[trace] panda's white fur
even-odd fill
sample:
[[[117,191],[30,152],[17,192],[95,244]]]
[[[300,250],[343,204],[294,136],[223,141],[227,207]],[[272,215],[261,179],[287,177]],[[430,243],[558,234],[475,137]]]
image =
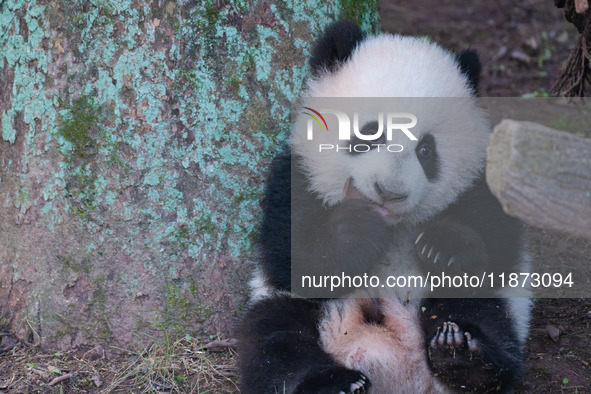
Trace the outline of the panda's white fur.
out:
[[[385,34],[364,39],[354,50],[350,58],[334,73],[326,72],[309,81],[302,96],[317,97],[470,97],[474,94],[465,77],[459,73],[456,59],[452,54],[426,39],[406,36]],[[392,74],[397,76],[396,83],[383,83],[392,79]],[[371,66],[371,72],[366,71]]]
[[[328,152],[333,156],[327,160],[327,152],[318,153],[317,143],[339,144],[337,132],[319,134],[315,145],[306,139],[307,118],[300,114],[294,126],[291,141],[293,152],[304,158],[303,164],[311,181],[311,191],[318,193],[328,206],[340,202],[343,197],[342,189],[348,177],[352,177],[358,190],[376,203],[388,206],[376,193],[373,186],[379,180],[388,188],[409,195],[403,206],[396,202],[397,218],[411,226],[426,221],[455,201],[460,193],[468,187],[485,164],[486,150],[490,136],[490,128],[485,113],[478,108],[472,98],[474,93],[452,54],[426,39],[393,35],[380,35],[362,41],[352,53],[350,59],[334,72],[328,71],[309,81],[303,94],[304,99],[318,97],[393,97],[426,98],[414,101],[413,112],[420,121],[412,131],[419,141],[424,133],[432,133],[436,138],[441,159],[440,177],[436,183],[428,181],[414,152],[417,143],[400,134],[390,142],[404,145],[404,152],[397,154],[373,151],[354,157],[344,152]],[[416,302],[406,305],[398,298],[390,298],[384,311],[385,323],[378,326],[365,323],[361,310],[364,299],[335,300],[324,305],[324,317],[319,326],[324,349],[347,367],[365,372],[372,382],[374,393],[386,393],[396,385],[398,393],[448,392],[428,368],[425,352],[417,351],[425,340],[418,319],[419,308]],[[388,272],[412,273],[412,243],[410,239],[395,244]],[[530,302],[528,298],[513,298],[510,303],[521,344],[525,341],[529,327]],[[451,118],[448,107],[436,105],[438,101],[430,98],[457,98],[451,105],[456,112]],[[400,245],[407,245],[408,257],[400,254]],[[328,128],[334,130],[337,124],[330,124],[332,118],[327,116]],[[385,83],[393,75],[397,76],[396,83]],[[529,259],[523,258],[525,270]],[[369,62],[372,72],[367,72]],[[525,290],[521,295],[527,297]]]
[[[421,120],[412,131],[419,141],[428,132],[436,138],[440,165],[437,182],[428,180],[415,154],[418,141],[413,141],[400,134],[391,142],[403,145],[405,151],[395,154],[373,151],[356,156],[342,152],[318,153],[318,143],[338,144],[337,133],[316,133],[314,146],[306,138],[307,118],[301,113],[295,122],[291,139],[292,153],[302,158],[302,169],[310,183],[310,192],[316,194],[328,207],[337,204],[343,199],[343,187],[348,178],[352,177],[355,187],[368,199],[392,212],[391,222],[409,229],[426,222],[455,202],[460,194],[470,186],[485,164],[490,129],[486,115],[476,105],[472,88],[467,78],[460,70],[455,56],[427,39],[385,34],[365,39],[358,44],[347,60],[337,68],[321,72],[308,81],[302,95],[303,104],[315,98],[348,97],[394,97],[427,98],[423,103],[417,100],[411,111]],[[368,299],[358,298],[329,300],[322,305],[318,328],[322,348],[344,366],[368,375],[374,393],[389,393],[450,392],[429,369],[424,345],[426,340],[419,321],[421,292],[416,290],[408,300],[409,293],[395,291],[378,294],[383,299],[381,308],[385,320],[380,324],[368,324],[361,312]],[[413,272],[415,261],[413,248],[414,240],[410,232],[393,241],[384,263],[388,274]],[[531,303],[528,289],[516,289],[508,307],[521,347],[527,338]],[[251,284],[254,301],[279,294],[269,283],[262,271],[257,270]],[[382,200],[373,187],[376,181],[395,191],[409,195],[405,201],[392,203]],[[431,104],[444,97],[455,98],[454,115],[450,116],[448,107]],[[529,258],[524,246],[518,268],[527,273]],[[330,128],[337,128],[330,116],[326,117]]]
[[[473,99],[474,94],[465,75],[461,73],[454,55],[426,39],[387,34],[366,39],[358,45],[347,62],[335,71],[328,71],[309,81],[303,94],[304,106],[307,98],[354,97],[394,97],[425,98],[425,100],[410,100],[411,112],[421,121],[411,130],[419,141],[426,132],[435,136],[441,164],[439,180],[429,183],[414,152],[418,142],[399,134],[390,142],[404,145],[404,151],[396,154],[373,151],[354,157],[344,152],[326,152],[318,153],[318,143],[339,144],[337,133],[316,133],[315,145],[306,139],[307,117],[300,115],[294,125],[291,142],[293,152],[303,158],[303,166],[311,182],[311,191],[318,194],[330,206],[343,199],[342,189],[348,177],[352,177],[357,189],[370,199],[389,208],[389,203],[381,200],[373,186],[377,180],[388,188],[410,196],[402,203],[396,201],[396,220],[412,226],[426,221],[453,203],[464,190],[470,186],[477,174],[485,166],[486,150],[490,136],[490,128],[485,113],[477,107]],[[347,367],[365,372],[373,384],[373,392],[386,393],[395,386],[398,393],[448,392],[428,368],[425,352],[417,351],[425,340],[418,321],[419,308],[417,302],[404,303],[398,298],[389,298],[384,312],[386,321],[381,325],[367,325],[361,311],[365,299],[334,300],[325,305],[323,318],[319,326],[324,349]],[[388,253],[388,273],[413,273],[412,239],[401,239],[392,246],[393,253]],[[527,337],[531,304],[528,298],[515,298],[510,301],[510,311],[522,345]],[[434,98],[451,98],[454,116],[449,116],[450,109]],[[530,261],[523,250],[522,269],[527,270]],[[528,290],[516,290],[515,296],[528,297]],[[337,129],[331,117],[327,116],[328,129]],[[396,82],[389,82],[392,75],[396,75]],[[421,296],[415,292],[411,300]]]
[[[304,99],[319,97],[409,97],[426,99],[407,101],[407,107],[413,108],[412,112],[421,121],[411,131],[420,141],[422,134],[431,133],[437,137],[438,151],[448,154],[441,160],[440,181],[433,183],[428,182],[414,153],[418,141],[410,141],[403,133],[396,134],[391,142],[404,145],[404,151],[398,154],[371,151],[358,157],[352,157],[340,152],[327,159],[328,152],[319,153],[316,145],[306,140],[307,117],[299,115],[291,139],[293,152],[304,158],[304,165],[310,177],[312,188],[329,206],[341,201],[343,185],[348,177],[352,176],[358,189],[366,196],[377,202],[381,203],[373,187],[374,180],[381,179],[393,190],[412,191],[402,207],[397,202],[397,210],[403,209],[402,218],[411,224],[424,221],[452,203],[461,191],[465,190],[484,165],[490,129],[485,114],[476,107],[472,99],[472,92],[464,75],[459,72],[457,63],[452,54],[425,39],[401,36],[381,35],[364,40],[353,52],[350,60],[334,72],[327,72],[308,82],[303,94]],[[316,133],[317,143],[335,144],[339,143],[337,133]],[[336,128],[334,117],[326,116],[330,129]],[[452,107],[437,105],[445,102],[434,98],[457,98],[446,102]],[[392,74],[397,76],[396,82],[385,83]],[[452,109],[458,112],[451,118],[448,111]],[[371,72],[366,71],[371,62]]]
[[[319,328],[323,349],[348,368],[361,371],[367,375],[372,383],[371,393],[450,393],[437,379],[427,364],[426,352],[421,350],[425,341],[418,319],[418,305],[414,303],[405,306],[398,298],[383,299],[384,322],[380,325],[368,324],[364,319],[362,308],[367,299],[359,298],[355,299],[333,300],[324,306],[324,315],[320,323]]]
[[[420,298],[394,298],[382,297],[384,321],[378,325],[366,323],[362,311],[368,299],[364,298],[335,299],[326,303],[323,308],[323,314],[320,320],[319,329],[322,347],[325,351],[334,356],[337,361],[349,368],[361,371],[369,377],[372,383],[371,393],[450,393],[454,392],[441,383],[428,366],[426,352],[422,351],[426,339],[419,323],[420,305]],[[508,299],[509,311],[517,333],[520,346],[523,347],[528,336],[531,310],[531,302],[528,289],[510,289],[515,297]],[[524,266],[529,267],[529,260],[523,260]]]

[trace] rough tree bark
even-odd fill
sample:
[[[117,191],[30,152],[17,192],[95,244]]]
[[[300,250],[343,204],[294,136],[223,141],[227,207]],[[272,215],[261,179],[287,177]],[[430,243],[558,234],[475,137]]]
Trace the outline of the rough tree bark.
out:
[[[165,330],[177,333],[229,332],[228,320],[242,308],[254,236],[260,213],[259,205],[268,161],[287,139],[290,108],[306,76],[310,44],[325,24],[341,16],[356,19],[368,30],[378,29],[377,0],[247,1],[90,0],[86,1],[0,0],[0,328],[13,330],[19,339],[54,349],[109,343],[129,344],[142,339],[140,334]]]

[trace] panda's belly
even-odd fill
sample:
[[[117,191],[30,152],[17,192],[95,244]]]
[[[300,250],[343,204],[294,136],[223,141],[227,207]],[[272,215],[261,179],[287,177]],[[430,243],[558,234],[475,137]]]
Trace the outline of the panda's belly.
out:
[[[380,298],[377,304],[374,299],[366,298],[335,299],[325,304],[319,326],[321,343],[325,351],[348,368],[359,370],[367,375],[372,384],[371,392],[375,394],[408,393],[444,393],[448,392],[433,374],[427,363],[427,352],[419,318],[420,300],[425,291],[421,289],[381,287],[373,289],[367,289],[366,296]],[[408,236],[399,236],[391,246],[386,258],[376,266],[372,273],[379,276],[382,284],[388,276],[409,275],[421,275],[413,248],[413,240]],[[368,322],[368,309],[379,308],[378,321]],[[409,299],[414,301],[402,302]]]
[[[397,299],[381,299],[379,305],[384,317],[379,322],[367,323],[364,311],[371,300],[363,299],[345,299],[331,301],[325,305],[319,327],[321,343],[325,351],[332,355],[336,360],[349,368],[361,371],[367,375],[372,384],[371,393],[442,393],[447,392],[430,370],[427,363],[425,345],[418,317],[418,305],[412,304],[404,305]]]

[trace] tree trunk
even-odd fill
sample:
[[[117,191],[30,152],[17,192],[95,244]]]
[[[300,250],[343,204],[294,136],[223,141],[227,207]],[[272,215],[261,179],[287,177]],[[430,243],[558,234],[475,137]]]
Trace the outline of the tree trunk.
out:
[[[231,319],[243,307],[253,251],[253,240],[260,214],[259,206],[269,159],[287,141],[290,105],[297,97],[307,72],[310,44],[327,23],[338,17],[356,18],[367,29],[377,29],[377,1],[248,1],[148,2],[0,0],[0,328],[12,330],[20,339],[55,350],[109,343],[129,344],[142,339],[141,333],[173,332],[177,334],[229,333]]]

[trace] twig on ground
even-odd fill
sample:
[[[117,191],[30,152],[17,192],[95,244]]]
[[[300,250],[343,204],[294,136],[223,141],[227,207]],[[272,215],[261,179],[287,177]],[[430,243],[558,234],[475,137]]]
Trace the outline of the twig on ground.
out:
[[[48,386],[53,386],[60,382],[70,378],[72,377],[72,375],[71,373],[67,373],[67,374],[62,375],[55,378],[49,383],[48,382]]]

